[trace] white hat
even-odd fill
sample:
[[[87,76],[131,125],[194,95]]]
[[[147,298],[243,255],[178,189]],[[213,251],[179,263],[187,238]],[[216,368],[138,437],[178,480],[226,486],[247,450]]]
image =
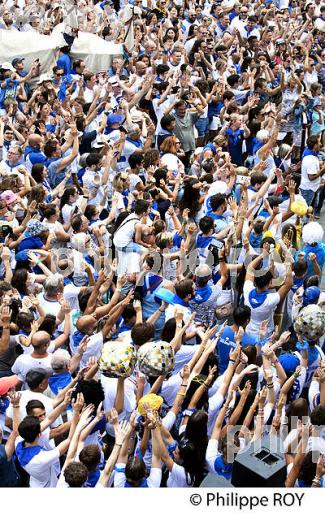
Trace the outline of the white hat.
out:
[[[104,146],[106,144],[114,145],[114,141],[111,141],[106,135],[102,134],[97,134],[95,142],[92,145],[93,148],[100,148]]]
[[[0,65],[0,69],[7,70],[11,70],[9,71],[15,72],[15,70],[11,63],[7,62],[5,62]]]
[[[45,73],[40,75],[38,83],[40,84],[46,81],[52,81],[52,78],[50,74]]]

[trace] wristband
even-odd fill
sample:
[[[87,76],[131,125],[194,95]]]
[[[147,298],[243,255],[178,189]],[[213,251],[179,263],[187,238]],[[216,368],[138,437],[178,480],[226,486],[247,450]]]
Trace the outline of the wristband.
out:
[[[319,478],[315,476],[313,480],[312,479],[312,483],[319,485],[320,485],[320,478]]]
[[[209,386],[208,384],[204,382],[203,385],[206,389],[209,389],[210,388],[210,384]]]
[[[179,392],[178,391],[177,396],[180,396],[185,397],[186,393],[184,392],[185,393]]]
[[[235,364],[235,360],[231,360],[230,358],[229,363],[234,365]]]
[[[188,385],[186,384],[182,384],[179,386],[184,387],[186,387],[186,389]]]
[[[20,408],[19,404],[18,406],[13,406],[13,408]]]
[[[123,444],[119,444],[115,443],[116,446],[121,447],[122,445]]]

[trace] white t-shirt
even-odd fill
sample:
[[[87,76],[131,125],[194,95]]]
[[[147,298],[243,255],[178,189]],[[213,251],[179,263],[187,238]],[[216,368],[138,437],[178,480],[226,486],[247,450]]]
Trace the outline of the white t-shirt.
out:
[[[136,403],[135,386],[131,380],[127,378],[124,383],[124,400],[123,411],[119,415],[119,420],[128,420],[133,412],[136,408],[137,404]],[[101,375],[100,379],[105,395],[103,408],[105,413],[111,410],[114,406],[115,401],[116,397],[117,387],[117,378],[109,378],[103,375]],[[108,422],[106,428],[110,435],[115,436],[113,426]]]
[[[23,354],[18,356],[14,364],[11,369],[13,373],[17,375],[19,379],[23,382],[25,381],[27,372],[32,369],[42,368],[48,371],[48,372],[52,372],[51,363],[52,354],[48,354],[46,358],[35,358],[30,354]]]
[[[169,474],[169,476],[167,482],[167,487],[169,488],[174,487],[178,488],[185,487],[191,487],[187,484],[186,477],[186,473],[184,468],[174,462],[172,469]]]
[[[321,178],[319,177],[315,180],[310,180],[307,175],[313,175],[318,173],[320,169],[319,159],[313,155],[309,155],[304,157],[302,161],[301,172],[301,180],[300,189],[307,190],[311,190],[316,192],[320,186]]]
[[[52,449],[48,449],[47,444],[42,442],[40,437],[38,446],[29,448],[29,447],[23,449],[26,460],[30,459],[27,463],[23,465],[24,470],[30,475],[30,487],[33,488],[56,487],[58,478],[60,453],[58,448]],[[15,444],[17,453],[17,446],[22,442],[24,442],[22,438],[18,437]]]
[[[267,335],[270,335],[274,329],[273,313],[276,307],[280,301],[280,297],[278,293],[268,293],[264,302],[260,306],[253,308],[249,301],[249,295],[254,288],[254,285],[252,281],[248,280],[249,281],[245,281],[243,290],[244,296],[244,303],[251,308],[251,319],[245,331],[250,334],[258,334],[261,322],[266,320],[268,322],[267,329]]]

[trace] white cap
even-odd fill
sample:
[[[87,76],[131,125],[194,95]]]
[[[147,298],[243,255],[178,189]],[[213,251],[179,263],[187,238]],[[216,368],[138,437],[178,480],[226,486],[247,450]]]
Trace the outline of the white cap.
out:
[[[11,63],[9,62],[4,62],[0,65],[0,69],[7,70],[11,70],[9,71],[15,72],[15,70]]]

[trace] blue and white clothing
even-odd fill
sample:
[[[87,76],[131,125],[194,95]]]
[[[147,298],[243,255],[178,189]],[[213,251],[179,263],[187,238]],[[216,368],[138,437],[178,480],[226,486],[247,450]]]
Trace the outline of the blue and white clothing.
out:
[[[22,467],[30,476],[30,487],[35,488],[56,487],[60,470],[60,465],[59,461],[60,453],[58,448],[50,449],[46,438],[42,435],[37,446],[26,446],[24,440],[19,436],[16,442],[16,455],[19,462]]]
[[[274,331],[274,324],[273,315],[277,306],[280,302],[280,297],[278,293],[269,291],[259,292],[256,290],[252,281],[247,280],[244,284],[243,295],[244,293],[244,303],[250,307],[251,311],[251,320],[246,329],[247,333],[255,335],[259,334],[259,328],[262,321],[267,321],[267,338]]]
[[[144,478],[138,487],[144,488],[155,487],[160,487],[161,480],[162,474],[162,470],[159,468],[151,468],[151,470],[148,478]],[[114,478],[114,488],[118,488],[133,487],[126,481],[125,470],[126,464],[122,463],[116,463],[114,471],[115,471]]]

